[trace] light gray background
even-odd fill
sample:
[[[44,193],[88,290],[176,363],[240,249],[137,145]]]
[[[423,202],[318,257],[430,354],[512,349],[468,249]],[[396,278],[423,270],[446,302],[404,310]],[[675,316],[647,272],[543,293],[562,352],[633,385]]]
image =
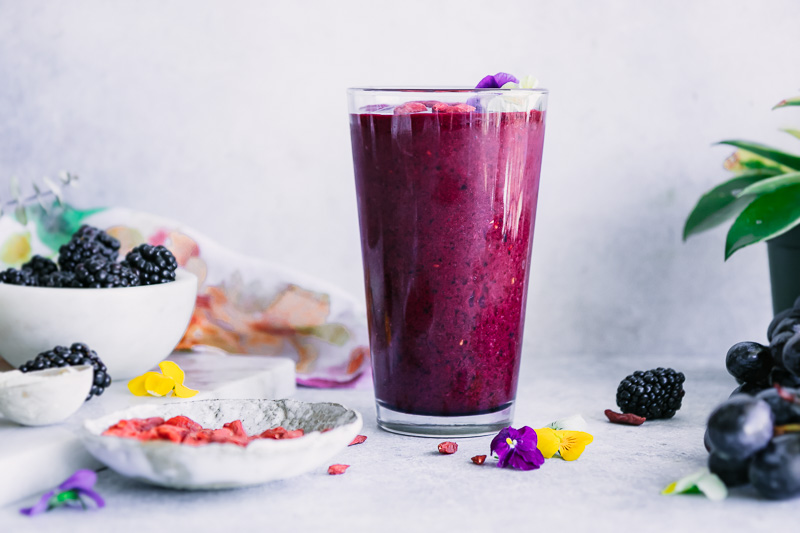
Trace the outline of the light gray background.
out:
[[[0,1],[0,180],[18,174],[24,183],[63,168],[81,174],[84,184],[69,197],[77,205],[125,205],[184,220],[230,247],[316,274],[363,297],[357,221],[344,88],[362,85],[471,85],[496,70],[536,75],[551,92],[526,337],[534,339],[534,357],[552,357],[562,353],[698,356],[721,359],[732,342],[762,339],[771,312],[764,245],[746,249],[723,264],[724,229],[681,244],[682,223],[701,193],[724,178],[721,162],[731,150],[711,144],[725,138],[748,138],[792,148],[792,139],[775,131],[780,126],[800,125],[800,110],[770,111],[770,106],[800,89],[797,53],[800,48],[800,3],[795,0],[660,1],[467,1],[207,2],[19,1]]]

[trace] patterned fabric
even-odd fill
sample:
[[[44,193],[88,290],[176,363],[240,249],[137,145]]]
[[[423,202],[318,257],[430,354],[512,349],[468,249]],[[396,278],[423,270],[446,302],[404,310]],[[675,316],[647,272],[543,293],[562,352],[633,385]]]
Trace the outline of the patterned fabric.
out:
[[[175,221],[150,214],[123,208],[113,208],[79,211],[67,206],[47,213],[41,208],[28,208],[28,224],[23,225],[11,216],[0,217],[0,262],[6,267],[18,267],[36,254],[56,259],[59,248],[81,224],[89,224],[105,230],[121,241],[121,257],[138,244],[164,245],[172,251],[181,267],[195,274],[199,284],[196,308],[188,328],[176,350],[221,350],[232,353],[290,356],[295,360],[299,384],[317,387],[349,387],[370,375],[368,338],[363,306],[348,294],[325,282],[274,264],[230,251],[203,235]]]

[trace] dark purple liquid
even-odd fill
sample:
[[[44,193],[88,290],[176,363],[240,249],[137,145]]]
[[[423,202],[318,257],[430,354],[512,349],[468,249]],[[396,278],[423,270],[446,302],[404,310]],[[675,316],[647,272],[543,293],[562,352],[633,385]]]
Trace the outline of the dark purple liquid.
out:
[[[351,115],[351,128],[376,399],[384,406],[405,413],[442,416],[471,415],[505,409],[515,398],[521,350],[530,259],[544,132],[544,117],[539,111],[496,113],[422,113],[402,115],[368,114]]]

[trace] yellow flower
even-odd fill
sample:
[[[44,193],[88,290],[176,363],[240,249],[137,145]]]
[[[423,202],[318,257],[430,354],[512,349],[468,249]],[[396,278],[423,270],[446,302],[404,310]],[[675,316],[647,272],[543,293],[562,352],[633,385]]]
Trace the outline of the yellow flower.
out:
[[[185,375],[182,369],[175,363],[171,361],[164,361],[159,364],[161,374],[151,371],[129,381],[128,386],[129,390],[135,395],[140,396],[155,396],[160,397],[172,395],[182,398],[187,398],[195,396],[198,392],[183,385]]]
[[[586,446],[593,441],[593,437],[588,433],[580,431],[557,430],[547,427],[535,430],[538,438],[537,446],[544,457],[549,458],[553,457],[557,451],[563,459],[569,461],[577,459],[583,452]]]

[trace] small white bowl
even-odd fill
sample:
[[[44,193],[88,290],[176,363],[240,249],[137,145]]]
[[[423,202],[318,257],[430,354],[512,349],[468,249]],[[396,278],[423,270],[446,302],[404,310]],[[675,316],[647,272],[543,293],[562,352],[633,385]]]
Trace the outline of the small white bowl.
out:
[[[179,270],[175,281],[157,285],[120,288],[88,289],[34,287],[0,284],[0,356],[16,368],[40,354],[59,345],[68,347],[75,342],[83,342],[93,349],[107,366],[113,380],[131,379],[150,369],[170,354],[182,337],[189,323],[194,308],[197,289],[197,278],[191,273]]]
[[[360,413],[333,403],[309,403],[292,400],[205,400],[165,404],[151,404],[134,407],[85,422],[83,436],[84,445],[95,458],[120,474],[149,483],[170,488],[198,490],[244,487],[300,475],[322,465],[350,444],[363,425]],[[240,420],[249,436],[280,425],[289,430],[304,429],[304,437],[282,440],[256,439],[246,447],[216,443],[194,446],[166,441],[140,441],[136,439],[101,435],[107,428],[122,419],[157,417],[166,419],[180,415],[187,416],[204,427],[214,429],[221,428],[224,423]]]
[[[92,385],[94,373],[91,365],[79,365],[79,366],[48,369],[23,373],[17,370],[0,373],[0,413],[8,419],[23,425],[32,426],[48,425],[63,421],[76,412],[84,403]]]

